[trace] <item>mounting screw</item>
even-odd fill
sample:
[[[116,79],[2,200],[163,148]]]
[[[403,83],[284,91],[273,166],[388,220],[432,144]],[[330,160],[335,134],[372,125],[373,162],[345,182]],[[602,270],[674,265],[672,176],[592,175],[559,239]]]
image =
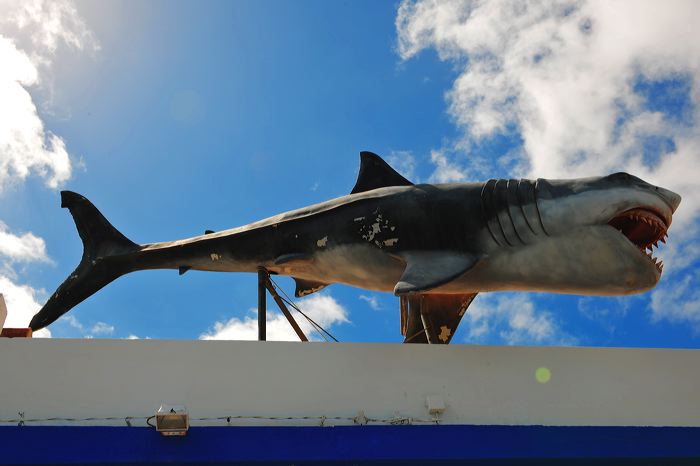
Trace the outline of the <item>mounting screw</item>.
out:
[[[364,411],[359,411],[356,417],[354,418],[353,419],[353,423],[356,424],[361,425],[365,425],[368,423],[368,419],[365,415]]]

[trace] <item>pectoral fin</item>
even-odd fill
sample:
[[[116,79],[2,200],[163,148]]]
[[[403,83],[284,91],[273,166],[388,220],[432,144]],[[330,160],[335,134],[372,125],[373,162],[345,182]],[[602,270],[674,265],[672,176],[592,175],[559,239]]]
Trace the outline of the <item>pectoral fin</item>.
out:
[[[406,262],[406,267],[394,290],[395,295],[403,295],[424,292],[436,288],[453,280],[472,268],[478,261],[475,256],[460,253],[425,251],[413,251],[400,254],[401,258]]]
[[[447,295],[423,294],[401,297],[401,332],[404,337],[404,343],[416,343],[449,344],[466,310],[475,297],[477,293]]]

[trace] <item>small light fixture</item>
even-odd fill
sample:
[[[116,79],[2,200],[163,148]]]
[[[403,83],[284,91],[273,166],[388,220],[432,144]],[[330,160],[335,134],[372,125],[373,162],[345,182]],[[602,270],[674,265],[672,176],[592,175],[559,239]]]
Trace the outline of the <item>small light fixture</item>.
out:
[[[157,411],[155,415],[156,423],[156,430],[164,436],[185,436],[189,427],[189,416],[185,406],[179,405],[174,405],[162,404]]]
[[[439,416],[444,412],[446,408],[444,400],[441,396],[433,395],[429,395],[426,399],[426,406],[430,414],[435,416]]]

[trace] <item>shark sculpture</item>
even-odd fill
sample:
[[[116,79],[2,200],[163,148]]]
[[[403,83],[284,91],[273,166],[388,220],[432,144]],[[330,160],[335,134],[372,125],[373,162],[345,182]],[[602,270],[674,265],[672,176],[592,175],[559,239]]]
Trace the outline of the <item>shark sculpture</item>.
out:
[[[181,275],[189,270],[228,272],[256,272],[260,265],[273,273],[295,277],[297,298],[319,290],[334,282],[361,288],[393,293],[401,298],[401,331],[407,343],[449,343],[466,309],[479,291],[521,290],[594,295],[626,295],[646,291],[657,284],[664,266],[651,253],[659,241],[664,241],[681,196],[623,172],[602,177],[565,180],[493,179],[483,183],[412,184],[372,152],[362,152],[359,175],[351,194],[240,227],[176,241],[138,245],[116,230],[88,199],[70,191],[61,192],[62,206],[69,208],[84,246],[82,261],[34,317],[29,326],[35,331],[48,325],[82,301],[123,274],[144,269],[177,269]]]

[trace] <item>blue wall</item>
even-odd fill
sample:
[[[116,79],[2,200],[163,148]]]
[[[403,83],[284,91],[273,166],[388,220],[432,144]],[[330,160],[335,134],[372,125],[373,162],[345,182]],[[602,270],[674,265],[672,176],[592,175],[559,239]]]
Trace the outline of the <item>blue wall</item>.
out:
[[[609,464],[660,464],[663,457],[663,464],[700,464],[700,428],[664,427],[582,427],[429,425],[422,426],[260,427],[192,427],[186,437],[162,437],[152,429],[143,427],[25,426],[0,427],[0,461],[4,464],[97,464],[101,463],[148,464],[164,462],[201,463],[229,463],[258,461],[262,464],[323,462],[388,463],[404,464],[408,461],[433,464],[437,463],[520,464],[606,464],[613,459],[618,459]]]

